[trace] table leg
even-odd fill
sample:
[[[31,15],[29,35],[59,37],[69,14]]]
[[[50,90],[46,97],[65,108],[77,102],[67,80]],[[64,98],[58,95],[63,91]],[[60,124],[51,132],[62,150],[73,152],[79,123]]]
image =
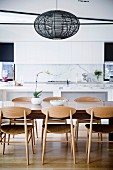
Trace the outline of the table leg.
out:
[[[109,136],[109,140],[112,141],[113,141],[113,133],[110,133]],[[110,118],[109,120],[109,124],[112,125],[113,125],[113,118]]]

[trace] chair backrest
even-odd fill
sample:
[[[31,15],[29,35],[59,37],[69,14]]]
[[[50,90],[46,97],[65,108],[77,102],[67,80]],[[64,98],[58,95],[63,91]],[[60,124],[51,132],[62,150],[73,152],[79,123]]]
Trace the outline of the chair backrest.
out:
[[[22,118],[26,115],[26,116],[30,114],[31,113],[31,109],[30,109],[23,107],[7,106],[9,107],[6,107],[0,108],[0,115],[3,115],[1,117],[7,118],[11,119]]]
[[[68,101],[68,99],[61,97],[46,97],[48,98],[44,98],[43,101],[49,102],[51,100],[64,100]]]
[[[93,107],[86,110],[87,113],[92,115],[93,116],[100,118],[109,118],[113,117],[113,107],[109,106],[99,106],[97,107]]]
[[[31,97],[19,97],[12,99],[12,102],[30,102],[31,101]]]
[[[46,115],[48,112],[48,116],[54,118],[65,118],[70,116],[70,112],[72,115],[76,112],[76,109],[71,107],[63,106],[51,106],[53,107],[44,108],[42,109],[42,113]]]
[[[74,101],[79,102],[101,102],[101,99],[95,97],[85,96],[84,97],[80,97],[75,99]]]

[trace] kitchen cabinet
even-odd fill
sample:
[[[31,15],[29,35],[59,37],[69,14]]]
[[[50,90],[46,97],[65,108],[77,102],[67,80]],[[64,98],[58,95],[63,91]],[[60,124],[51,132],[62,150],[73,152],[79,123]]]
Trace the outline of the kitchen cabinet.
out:
[[[105,62],[109,62],[112,61],[113,63],[113,42],[105,42],[104,45],[104,60]]]
[[[43,42],[16,42],[15,45],[15,60],[14,58],[15,64],[103,64],[104,62],[104,43],[100,42],[83,42],[57,41],[45,41]]]
[[[84,92],[78,91],[79,92],[72,91],[74,92],[61,92],[61,96],[66,98],[70,100],[71,101],[76,100],[74,99],[82,96],[91,96],[96,97],[102,100],[103,101],[107,101],[108,99],[108,92],[97,92],[99,91],[95,92],[88,92],[82,91]]]
[[[70,42],[54,41],[50,42],[46,41],[48,42],[16,42],[15,45],[15,64],[70,64],[72,63],[71,58],[71,44]]]
[[[26,92],[26,90],[22,92],[20,91],[16,91],[16,92],[12,90],[7,90],[9,91],[3,91],[3,93],[0,93],[1,99],[5,101],[6,100],[10,101],[14,98],[17,97],[21,97],[19,96],[23,97],[21,96],[26,97],[24,96],[32,97],[33,96],[33,92]],[[50,92],[43,92],[41,96],[41,99],[51,96],[53,96],[53,92],[52,91]]]
[[[72,42],[72,63],[75,64],[103,64],[104,62],[104,46],[102,42]]]

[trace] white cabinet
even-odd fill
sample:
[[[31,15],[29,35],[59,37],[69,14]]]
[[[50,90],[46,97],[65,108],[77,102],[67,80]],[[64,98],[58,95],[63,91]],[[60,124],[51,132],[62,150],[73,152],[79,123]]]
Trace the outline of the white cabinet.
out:
[[[72,42],[64,41],[60,40],[62,41],[54,41],[34,42],[16,42],[14,46],[14,58],[15,64],[103,64],[104,62],[104,43],[100,42]]]
[[[71,44],[70,42],[66,42],[58,41],[57,42],[53,41],[54,42],[50,41],[52,42],[16,42],[14,47],[15,51],[15,64],[71,64]]]
[[[75,64],[103,64],[104,60],[104,46],[102,42],[72,42],[72,63]]]
[[[76,91],[69,92],[67,91],[68,92],[64,91],[66,92],[61,92],[61,96],[70,100],[70,101],[74,101],[76,97],[77,98],[83,96],[91,96],[96,97],[102,100],[103,101],[108,101],[109,100],[108,96],[108,92],[106,91],[105,93],[104,91],[102,92],[97,91],[96,93],[96,91],[90,92],[86,91],[82,91],[82,92],[78,90],[78,92]]]

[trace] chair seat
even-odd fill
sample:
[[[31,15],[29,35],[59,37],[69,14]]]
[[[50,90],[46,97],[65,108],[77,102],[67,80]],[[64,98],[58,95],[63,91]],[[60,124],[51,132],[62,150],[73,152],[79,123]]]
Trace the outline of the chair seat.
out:
[[[92,131],[95,132],[100,133],[98,132],[103,133],[113,133],[113,124],[112,126],[107,124],[92,124]],[[86,124],[86,126],[85,124],[86,128],[90,129],[90,124]]]
[[[1,127],[1,131],[8,134],[12,134],[12,135],[25,133],[25,129],[24,125],[2,125]],[[28,125],[27,127],[28,131],[32,129],[34,127],[32,125]]]
[[[70,124],[48,124],[47,127],[47,131],[53,133],[57,133],[61,134],[62,133],[66,133],[70,132],[71,128],[70,130]],[[42,126],[45,127],[45,125]],[[74,126],[73,125],[73,127],[74,127]]]

